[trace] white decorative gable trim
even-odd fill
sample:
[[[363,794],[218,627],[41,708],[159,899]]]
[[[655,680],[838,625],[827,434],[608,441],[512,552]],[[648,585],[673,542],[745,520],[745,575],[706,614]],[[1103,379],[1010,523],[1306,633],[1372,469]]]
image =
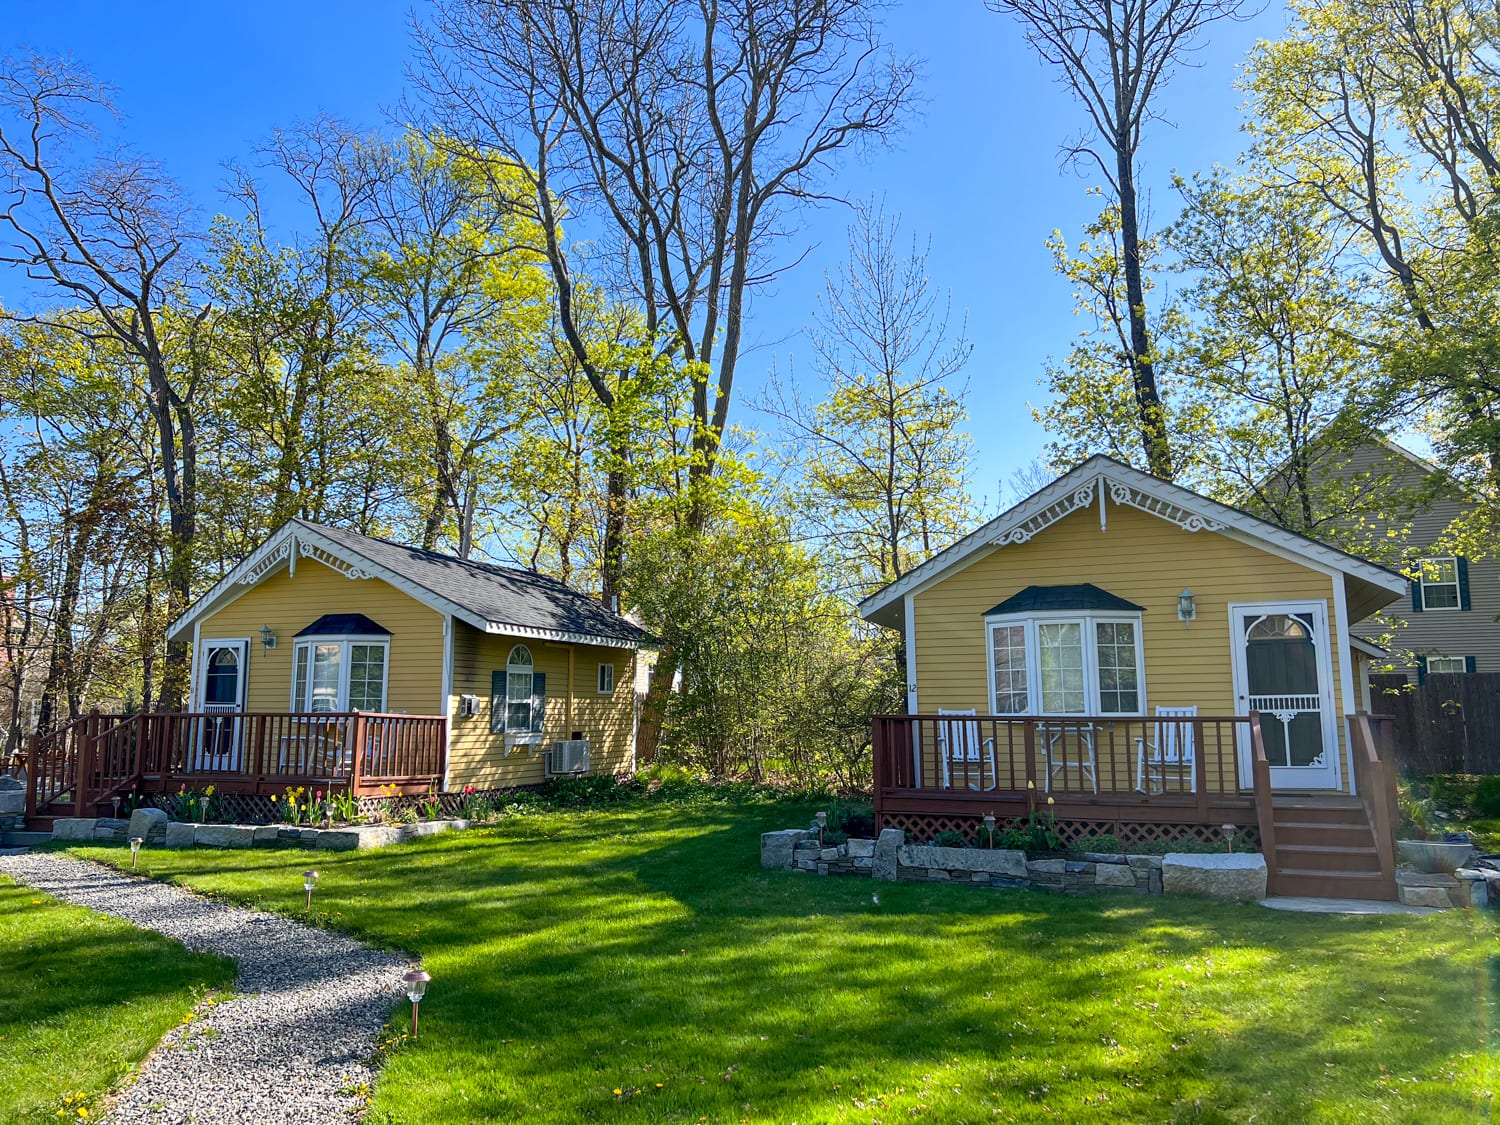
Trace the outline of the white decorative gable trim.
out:
[[[1104,456],[1095,456],[866,599],[859,608],[862,617],[869,621],[905,597],[920,591],[970,560],[1006,546],[1025,543],[1064,518],[1098,501],[1101,530],[1107,526],[1106,501],[1139,509],[1188,532],[1218,532],[1326,573],[1350,575],[1397,594],[1405,592],[1407,579],[1384,568],[1306,538]]]
[[[290,564],[292,555],[291,539],[283,541],[272,550],[261,557],[257,561],[235,577],[235,583],[245,586],[253,586],[284,564]]]
[[[299,557],[311,559],[339,573],[352,580],[367,580],[375,577],[374,573],[350,559],[304,538],[294,536]]]
[[[1219,532],[1225,530],[1226,524],[1170,500],[1146,492],[1140,488],[1125,482],[1109,480],[1109,498],[1117,504],[1127,505],[1156,516],[1190,532],[1206,531]]]

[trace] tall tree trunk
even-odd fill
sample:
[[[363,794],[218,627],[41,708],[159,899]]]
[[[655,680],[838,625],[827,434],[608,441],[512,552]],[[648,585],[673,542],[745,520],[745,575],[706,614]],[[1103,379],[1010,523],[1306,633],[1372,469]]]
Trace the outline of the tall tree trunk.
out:
[[[1140,256],[1137,189],[1127,143],[1122,140],[1116,143],[1120,201],[1121,235],[1132,354],[1130,358],[1134,393],[1143,449],[1150,472],[1161,479],[1170,480],[1174,477],[1174,465],[1166,419],[1156,381],[1150,330],[1148,325]]]

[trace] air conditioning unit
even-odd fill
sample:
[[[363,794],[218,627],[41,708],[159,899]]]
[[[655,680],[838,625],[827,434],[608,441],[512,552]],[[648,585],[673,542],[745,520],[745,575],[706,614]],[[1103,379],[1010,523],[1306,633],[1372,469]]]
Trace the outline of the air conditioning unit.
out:
[[[555,741],[544,757],[545,775],[549,777],[580,775],[588,772],[590,764],[590,742],[585,739]]]

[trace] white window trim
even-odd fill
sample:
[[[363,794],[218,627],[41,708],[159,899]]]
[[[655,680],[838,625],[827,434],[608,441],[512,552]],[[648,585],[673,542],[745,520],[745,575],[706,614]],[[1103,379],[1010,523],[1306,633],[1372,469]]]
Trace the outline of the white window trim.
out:
[[[1425,670],[1428,674],[1451,674],[1455,673],[1462,674],[1467,672],[1467,659],[1463,656],[1436,655],[1423,657]],[[1432,666],[1434,661],[1455,662],[1460,666],[1456,669],[1437,669]]]
[[[996,687],[995,680],[993,630],[995,626],[1024,625],[1025,631],[1028,708],[1025,714],[1039,716],[1054,714],[1059,716],[1080,715],[1087,717],[1142,717],[1148,714],[1142,619],[1141,613],[1101,611],[1058,611],[1041,613],[990,615],[985,617],[985,646],[988,695],[986,710],[993,714]],[[1048,713],[1040,710],[1041,682],[1039,624],[1076,623],[1082,623],[1085,707],[1083,712]],[[1105,712],[1100,709],[1096,624],[1129,623],[1134,630],[1139,710],[1131,712]]]
[[[1462,597],[1457,556],[1436,556],[1420,560],[1417,578],[1423,612],[1445,612],[1462,610]],[[1427,590],[1429,586],[1436,587],[1452,587],[1454,594],[1454,605],[1432,606],[1427,603]],[[1451,564],[1454,575],[1453,582],[1428,582],[1427,575],[1429,566],[1441,565],[1445,563]]]
[[[544,744],[545,731],[511,731],[509,721],[509,679],[513,669],[526,669],[533,685],[532,694],[528,697],[528,701],[535,698],[536,656],[529,644],[513,644],[507,652],[504,666],[506,690],[504,701],[506,722],[503,736],[506,749],[518,746],[534,747]],[[511,658],[518,649],[525,649],[529,659],[525,664],[511,664]],[[528,728],[531,724],[532,716],[528,709]]]
[[[311,692],[313,659],[312,648],[318,645],[341,644],[337,706],[333,713],[348,712],[351,663],[350,647],[356,644],[384,649],[381,686],[382,712],[389,712],[390,636],[347,634],[326,634],[294,639],[290,680],[291,710],[296,713],[311,713],[307,700],[296,699],[296,672],[298,653],[304,649],[308,649],[308,669],[307,690]]]
[[[251,641],[248,637],[206,638],[200,642],[195,652],[192,664],[192,674],[195,681],[191,696],[200,712],[208,705],[203,697],[206,693],[208,672],[207,663],[210,650],[217,648],[235,648],[239,653],[238,709],[243,712],[247,709],[248,683],[248,666],[250,657]]]
[[[613,695],[616,682],[616,673],[614,663],[599,663],[596,682],[597,694],[606,695]],[[604,687],[605,673],[608,668],[608,687]]]

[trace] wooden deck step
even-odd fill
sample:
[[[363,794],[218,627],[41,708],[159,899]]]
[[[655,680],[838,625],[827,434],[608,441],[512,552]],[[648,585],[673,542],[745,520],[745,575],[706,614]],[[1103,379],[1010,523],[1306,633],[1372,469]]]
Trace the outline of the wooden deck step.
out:
[[[1380,873],[1379,855],[1373,845],[1359,846],[1336,846],[1296,844],[1283,844],[1278,837],[1276,858],[1278,874],[1294,870],[1316,870],[1330,873],[1365,872]]]
[[[1287,896],[1322,897],[1394,901],[1396,897],[1395,888],[1378,872],[1330,872],[1321,870],[1281,869],[1276,874],[1277,888],[1275,894]]]
[[[1373,844],[1373,835],[1367,823],[1330,822],[1302,819],[1285,821],[1277,819],[1274,823],[1278,843],[1285,838],[1289,842],[1320,842],[1333,845],[1340,844],[1354,845]]]

